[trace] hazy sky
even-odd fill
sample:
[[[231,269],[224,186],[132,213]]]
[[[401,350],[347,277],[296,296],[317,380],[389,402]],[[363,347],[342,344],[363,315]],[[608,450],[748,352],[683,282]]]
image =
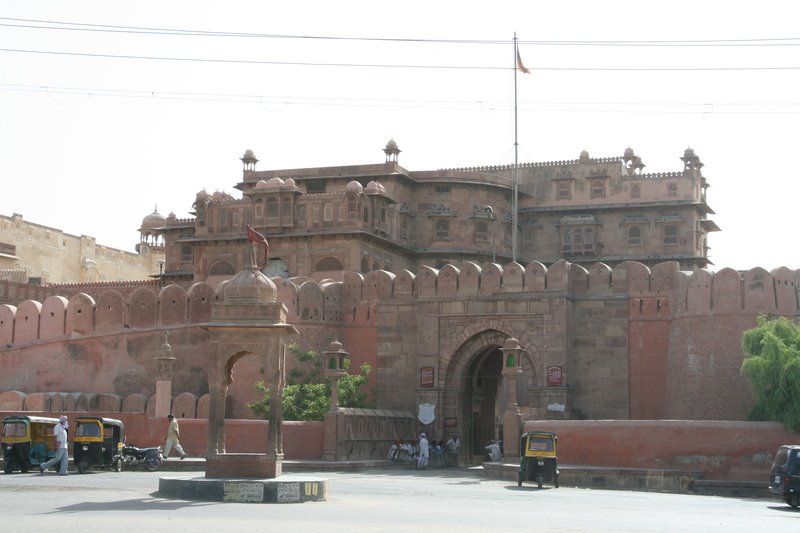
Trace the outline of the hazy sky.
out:
[[[412,170],[513,163],[513,35],[517,32],[521,57],[532,74],[518,76],[519,162],[576,159],[584,148],[593,157],[615,157],[631,146],[652,172],[681,171],[683,151],[691,145],[704,163],[713,220],[724,230],[709,237],[714,268],[800,267],[800,247],[795,236],[798,209],[797,126],[800,109],[800,3],[794,0],[730,1],[427,1],[139,1],[135,2],[3,0],[0,9],[0,215],[21,214],[29,221],[95,237],[98,243],[133,251],[142,218],[154,210],[187,218],[197,190],[221,190],[240,196],[232,186],[241,179],[241,156],[247,148],[256,152],[259,170],[381,163],[386,142],[393,137],[401,149],[400,164]]]

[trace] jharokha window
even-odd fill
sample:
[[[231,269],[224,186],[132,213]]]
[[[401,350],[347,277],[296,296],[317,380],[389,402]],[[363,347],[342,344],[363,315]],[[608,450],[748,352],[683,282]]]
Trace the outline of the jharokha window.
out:
[[[561,200],[567,200],[571,199],[571,181],[567,180],[563,180],[556,183],[556,199]]]
[[[641,198],[641,188],[640,184],[636,183],[630,186],[630,197],[636,199]]]
[[[434,240],[440,241],[443,240],[449,240],[449,234],[450,222],[449,218],[438,218],[434,220]]]
[[[642,231],[641,227],[637,226],[630,226],[627,231],[627,244],[630,246],[642,246]]]
[[[667,246],[670,245],[675,245],[679,244],[678,226],[674,225],[665,225],[663,229],[663,245]]]
[[[593,179],[591,182],[591,190],[590,192],[591,198],[605,198],[606,194],[605,179]]]

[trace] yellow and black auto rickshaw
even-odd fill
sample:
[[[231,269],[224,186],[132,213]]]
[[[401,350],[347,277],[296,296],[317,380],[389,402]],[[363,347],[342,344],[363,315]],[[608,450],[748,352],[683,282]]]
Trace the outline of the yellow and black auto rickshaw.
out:
[[[525,433],[521,436],[520,445],[520,452],[521,458],[518,476],[518,486],[522,486],[523,481],[535,481],[540,489],[546,483],[552,483],[557,489],[559,485],[559,470],[557,460],[557,434],[550,432],[534,431]]]
[[[17,470],[24,473],[46,462],[55,455],[55,447],[54,428],[59,419],[36,416],[12,415],[4,418],[1,438],[4,463],[4,471],[7,475]]]
[[[97,467],[114,470],[118,472],[122,470],[122,463],[119,456],[124,444],[124,424],[120,420],[108,418],[94,417],[77,417],[73,441],[73,460],[80,474],[84,474],[91,467]]]

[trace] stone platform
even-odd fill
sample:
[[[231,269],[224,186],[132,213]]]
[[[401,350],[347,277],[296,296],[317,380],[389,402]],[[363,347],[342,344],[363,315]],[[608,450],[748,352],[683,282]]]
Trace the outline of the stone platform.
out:
[[[250,503],[295,503],[326,500],[328,495],[328,480],[311,475],[297,473],[283,475],[269,479],[245,478],[169,477],[159,477],[159,497],[193,500]]]

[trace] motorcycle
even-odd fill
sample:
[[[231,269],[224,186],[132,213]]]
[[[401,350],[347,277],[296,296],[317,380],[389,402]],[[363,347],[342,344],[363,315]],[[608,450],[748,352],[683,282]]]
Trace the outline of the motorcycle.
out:
[[[146,470],[153,472],[159,470],[162,466],[163,461],[162,450],[160,446],[156,447],[141,448],[131,445],[125,444],[122,448],[121,453],[115,459],[115,466],[117,471],[121,471],[125,467],[129,468],[133,466],[143,465]]]

